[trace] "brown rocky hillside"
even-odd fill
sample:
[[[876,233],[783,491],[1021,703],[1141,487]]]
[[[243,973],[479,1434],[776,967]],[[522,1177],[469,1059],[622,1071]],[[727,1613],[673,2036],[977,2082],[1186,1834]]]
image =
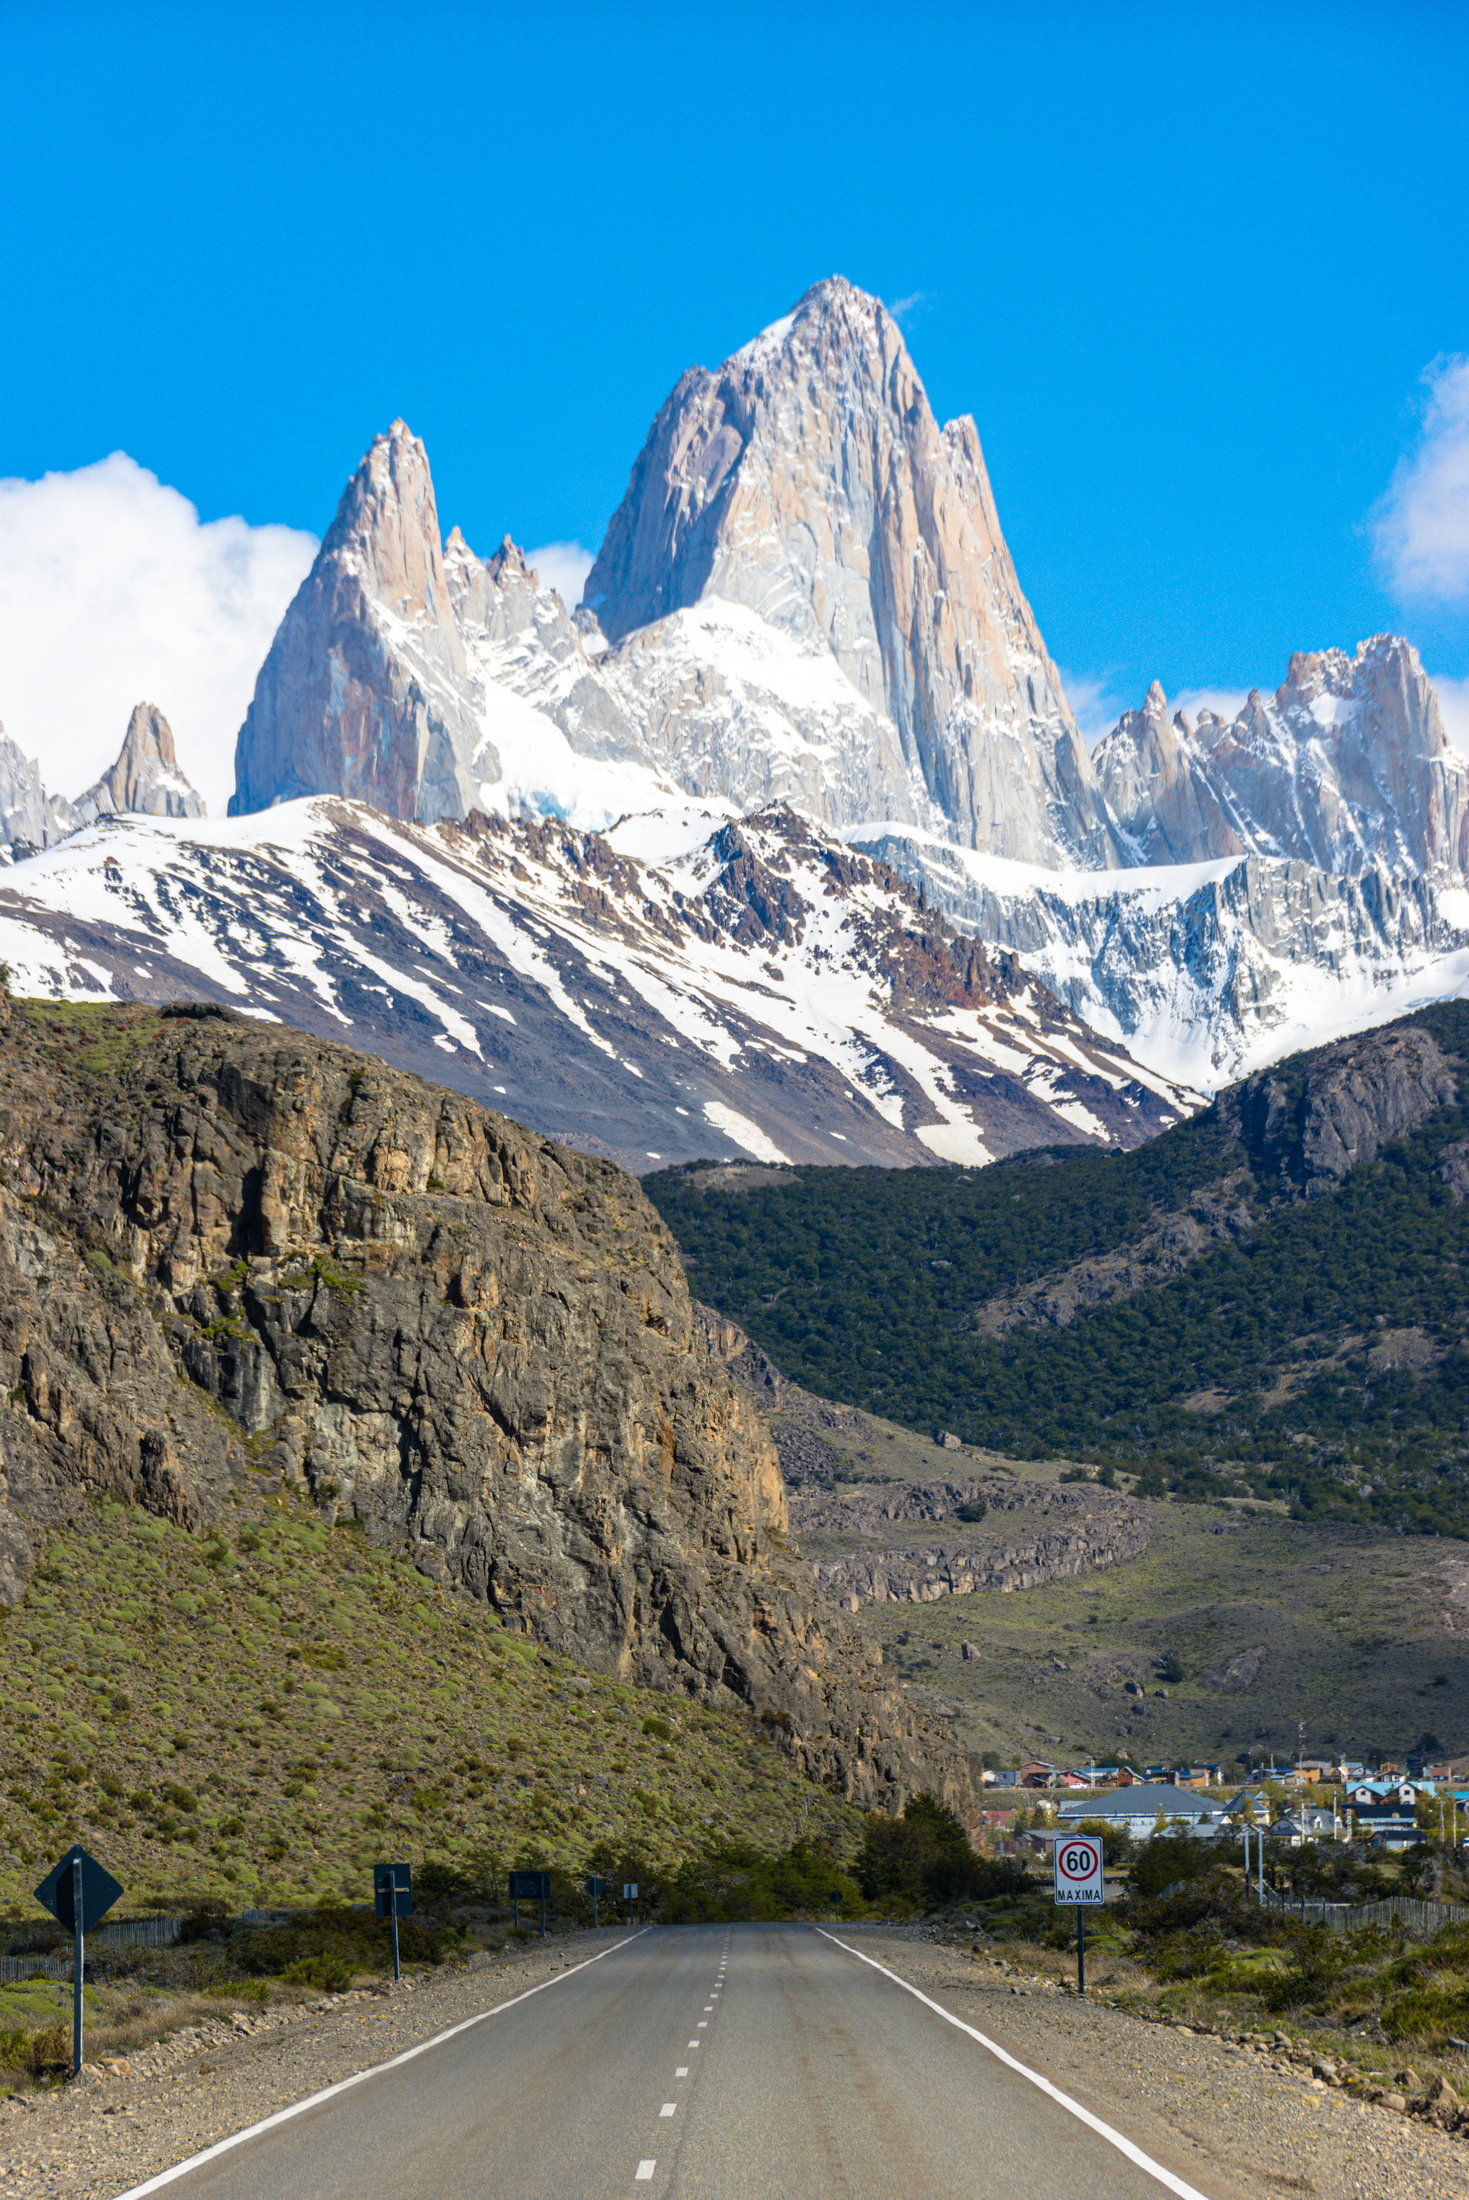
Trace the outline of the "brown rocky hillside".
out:
[[[967,1762],[942,1725],[901,1700],[843,1617],[812,1594],[808,1571],[786,1552],[784,1488],[764,1420],[704,1344],[670,1235],[633,1180],[608,1163],[560,1148],[457,1095],[305,1035],[220,1014],[13,1002],[0,1025],[0,1352],[4,1473],[0,1491],[0,1597],[22,1599],[40,1548],[101,1492],[199,1532],[217,1525],[232,1499],[283,1483],[449,1588],[480,1598],[514,1629],[609,1676],[760,1714],[803,1771],[851,1800],[890,1807],[921,1785],[968,1807]]]

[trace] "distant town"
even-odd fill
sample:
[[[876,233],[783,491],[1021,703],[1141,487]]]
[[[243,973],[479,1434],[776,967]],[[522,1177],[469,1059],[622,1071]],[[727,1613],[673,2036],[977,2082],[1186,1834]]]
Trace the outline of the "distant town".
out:
[[[1101,1826],[1143,1841],[1162,1831],[1208,1838],[1254,1829],[1267,1841],[1293,1847],[1320,1842],[1358,1842],[1395,1852],[1432,1840],[1457,1845],[1469,1836],[1469,1782],[1457,1784],[1453,1767],[1411,1752],[1403,1762],[1368,1764],[1348,1758],[1300,1758],[1288,1764],[1251,1764],[1247,1779],[1229,1778],[1218,1763],[1135,1766],[1124,1764],[1064,1768],[1039,1760],[1011,1769],[985,1770],[984,1823],[1001,1838],[1011,1834],[1030,1846],[1047,1847],[1058,1833],[1084,1824]],[[995,1807],[994,1790],[1027,1792],[1035,1801]]]

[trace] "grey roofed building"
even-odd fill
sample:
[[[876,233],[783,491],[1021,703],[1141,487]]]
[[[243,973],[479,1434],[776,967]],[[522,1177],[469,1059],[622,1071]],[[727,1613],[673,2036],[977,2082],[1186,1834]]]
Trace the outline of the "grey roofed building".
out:
[[[1160,1811],[1169,1826],[1181,1820],[1188,1831],[1199,1833],[1211,1832],[1223,1822],[1224,1808],[1220,1799],[1211,1800],[1199,1792],[1164,1782],[1143,1782],[1086,1800],[1075,1798],[1057,1807],[1057,1824],[1075,1825],[1086,1819],[1124,1828],[1137,1837],[1146,1838],[1156,1830]]]

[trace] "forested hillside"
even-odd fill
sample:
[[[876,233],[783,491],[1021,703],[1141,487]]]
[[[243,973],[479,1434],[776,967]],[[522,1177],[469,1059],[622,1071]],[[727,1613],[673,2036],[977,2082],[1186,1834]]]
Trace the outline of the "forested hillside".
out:
[[[683,1249],[695,1293],[741,1323],[786,1373],[812,1389],[917,1426],[944,1425],[970,1441],[1024,1456],[1069,1455],[1143,1476],[1141,1487],[1200,1493],[1229,1486],[1288,1496],[1299,1513],[1335,1511],[1469,1535],[1469,1106],[1469,1004],[1453,1003],[1281,1065],[1224,1094],[1209,1112],[1128,1156],[1058,1149],[981,1170],[677,1170],[644,1180]]]

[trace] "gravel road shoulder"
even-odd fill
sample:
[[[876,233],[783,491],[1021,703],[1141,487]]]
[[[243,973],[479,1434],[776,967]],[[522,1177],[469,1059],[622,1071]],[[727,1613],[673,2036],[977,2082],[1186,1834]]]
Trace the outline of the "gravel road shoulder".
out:
[[[840,1937],[889,1968],[1060,2087],[1213,2200],[1281,2200],[1292,2193],[1320,2200],[1469,2200],[1469,2142],[1338,2090],[1210,2035],[1142,2019],[1014,1969],[999,1973],[987,1955],[931,1944],[908,1933],[853,1927]]]
[[[624,1929],[579,1933],[501,1955],[487,1955],[379,1989],[361,1989],[294,2007],[255,2012],[224,2003],[218,2020],[177,2033],[108,2066],[90,2064],[79,2079],[56,2091],[0,2100],[0,2196],[12,2200],[107,2200],[156,2172],[296,2101],[563,1972],[628,1938]]]

